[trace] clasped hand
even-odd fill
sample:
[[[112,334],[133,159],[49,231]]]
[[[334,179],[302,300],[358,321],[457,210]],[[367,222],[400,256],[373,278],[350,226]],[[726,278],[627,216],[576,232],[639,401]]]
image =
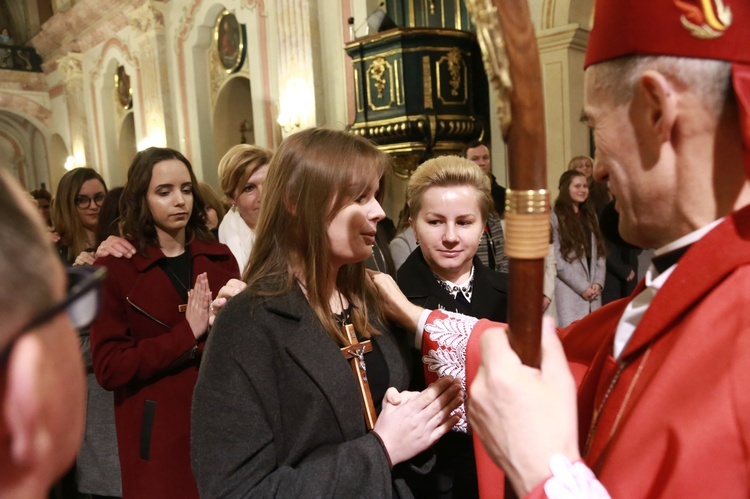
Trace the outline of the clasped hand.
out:
[[[407,460],[430,447],[459,421],[459,416],[450,414],[462,404],[463,398],[460,382],[450,377],[443,377],[421,392],[399,391],[392,387],[388,389],[384,398],[381,412],[373,430],[381,438],[393,465]]]
[[[212,296],[208,280],[207,274],[205,272],[197,276],[194,288],[188,292],[188,300],[186,312],[186,318],[196,339],[200,338],[208,330],[209,320],[209,308]]]

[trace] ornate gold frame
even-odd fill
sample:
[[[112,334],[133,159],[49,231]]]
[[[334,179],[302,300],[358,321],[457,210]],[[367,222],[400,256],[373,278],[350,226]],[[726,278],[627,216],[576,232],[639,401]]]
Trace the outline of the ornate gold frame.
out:
[[[246,51],[245,35],[242,24],[240,23],[235,14],[227,10],[223,10],[217,17],[214,27],[214,45],[216,53],[221,65],[227,74],[230,74],[238,71],[243,64],[245,59]],[[221,23],[228,16],[232,16],[236,22],[237,28],[237,35],[239,40],[237,56],[235,59],[234,63],[231,67],[227,67],[221,53],[219,43],[219,35]]]

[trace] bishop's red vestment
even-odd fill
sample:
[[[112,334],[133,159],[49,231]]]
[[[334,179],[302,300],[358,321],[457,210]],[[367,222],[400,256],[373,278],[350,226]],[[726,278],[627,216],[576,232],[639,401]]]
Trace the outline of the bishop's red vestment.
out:
[[[579,384],[579,428],[583,458],[613,497],[746,497],[750,489],[750,207],[734,213],[697,242],[682,257],[673,272],[659,290],[618,360],[613,357],[613,341],[617,324],[630,299],[614,302],[560,332],[569,362]],[[478,337],[495,323],[481,320],[473,330],[467,349],[467,376],[471,381],[479,364]],[[428,325],[445,315],[437,310],[429,316]],[[543,487],[538,487],[531,495],[543,497]],[[640,284],[633,297],[644,288]]]

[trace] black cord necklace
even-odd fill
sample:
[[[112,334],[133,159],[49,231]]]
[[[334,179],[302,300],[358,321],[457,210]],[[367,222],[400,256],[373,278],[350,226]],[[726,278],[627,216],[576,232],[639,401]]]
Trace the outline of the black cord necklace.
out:
[[[160,262],[160,266],[165,272],[167,276],[184,302],[184,304],[179,305],[178,308],[181,312],[185,311],[189,293],[191,288],[192,278],[192,267],[189,249],[187,246],[184,253],[175,257],[168,257]],[[178,273],[186,275],[187,281],[181,279]]]

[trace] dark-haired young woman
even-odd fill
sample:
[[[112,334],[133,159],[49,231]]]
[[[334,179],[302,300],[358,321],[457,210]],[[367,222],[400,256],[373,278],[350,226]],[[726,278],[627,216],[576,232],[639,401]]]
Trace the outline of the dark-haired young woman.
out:
[[[561,328],[601,307],[601,292],[603,288],[606,270],[604,240],[600,232],[594,208],[589,199],[589,189],[585,175],[577,170],[569,170],[562,174],[559,184],[559,195],[555,203],[551,218],[557,270],[557,277],[555,283],[555,300],[558,324]]]
[[[190,405],[207,331],[211,289],[218,290],[227,280],[238,276],[238,267],[228,248],[214,240],[206,226],[204,203],[198,192],[197,181],[188,160],[177,151],[163,148],[149,148],[135,155],[121,199],[122,232],[138,251],[131,259],[102,258],[95,262],[108,268],[108,278],[104,286],[103,309],[91,331],[94,370],[101,386],[115,392],[115,413],[122,478],[123,497],[187,498],[199,496],[190,465]]]

